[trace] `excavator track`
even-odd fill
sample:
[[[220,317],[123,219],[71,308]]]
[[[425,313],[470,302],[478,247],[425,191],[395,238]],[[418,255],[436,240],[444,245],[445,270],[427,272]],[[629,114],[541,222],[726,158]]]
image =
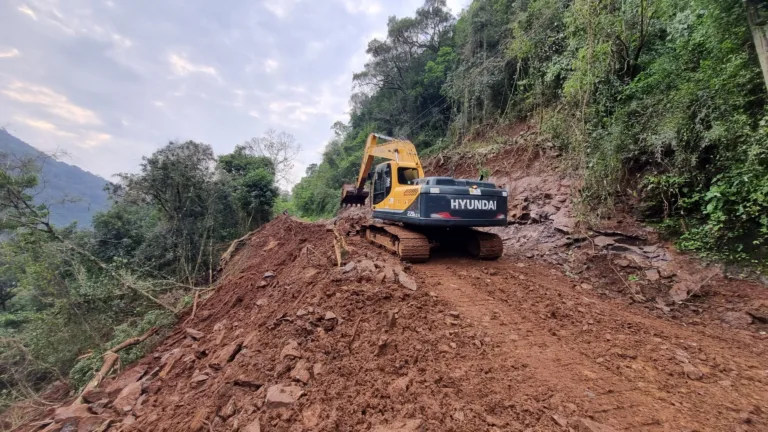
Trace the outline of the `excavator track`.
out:
[[[366,239],[385,248],[391,252],[397,254],[402,261],[417,263],[428,261],[430,254],[430,242],[426,235],[396,225],[374,224],[369,224],[363,227]]]
[[[496,234],[473,230],[469,230],[467,242],[467,249],[472,256],[484,260],[495,260],[500,258],[503,254],[503,243],[501,237]]]

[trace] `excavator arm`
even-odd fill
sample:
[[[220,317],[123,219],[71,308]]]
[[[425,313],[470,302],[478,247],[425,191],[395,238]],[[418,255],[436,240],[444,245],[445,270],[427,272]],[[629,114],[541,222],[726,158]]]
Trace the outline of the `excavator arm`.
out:
[[[419,178],[424,177],[423,168],[414,145],[410,141],[394,139],[380,134],[370,134],[367,139],[360,169],[355,185],[344,185],[342,191],[342,197],[341,201],[342,205],[362,205],[368,196],[368,192],[363,189],[368,178],[368,174],[373,166],[374,158],[378,157],[414,166],[418,170]],[[379,145],[379,139],[388,141]]]

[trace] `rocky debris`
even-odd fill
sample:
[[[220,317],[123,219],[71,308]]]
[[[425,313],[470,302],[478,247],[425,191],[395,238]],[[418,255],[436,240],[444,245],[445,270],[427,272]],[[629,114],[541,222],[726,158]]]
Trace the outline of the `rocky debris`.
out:
[[[747,326],[751,324],[754,318],[750,314],[743,312],[730,311],[722,315],[721,320],[724,323],[732,327],[738,328],[742,328]]]
[[[194,385],[207,381],[210,377],[206,374],[196,374],[189,381],[190,385]]]
[[[424,421],[417,419],[410,419],[408,420],[402,420],[396,421],[387,425],[377,426],[372,429],[371,432],[415,432],[419,431]]]
[[[309,365],[307,361],[301,358],[293,369],[291,373],[291,378],[304,384],[308,383],[310,379]]]
[[[559,426],[564,428],[568,426],[568,422],[566,418],[561,415],[557,414],[552,414],[551,416],[554,422],[559,425]]]
[[[595,237],[592,241],[597,247],[604,247],[608,246],[616,244],[615,243],[615,241],[611,238],[604,236],[597,236],[599,237]]]
[[[645,271],[646,278],[650,281],[654,282],[657,281],[661,278],[658,270],[656,269],[650,269]]]
[[[691,380],[701,380],[704,376],[703,372],[693,365],[687,362],[683,364],[683,370],[686,377]]]
[[[368,273],[372,275],[376,272],[376,267],[375,263],[371,260],[367,259],[360,261],[357,267],[360,271],[362,273]]]
[[[297,341],[291,340],[281,351],[280,356],[280,360],[295,358],[301,358],[302,356],[299,346]]]
[[[404,287],[412,291],[417,291],[417,283],[413,278],[402,271],[397,273],[398,282]]]
[[[55,422],[63,422],[70,419],[77,419],[94,415],[90,410],[88,405],[84,404],[77,404],[73,403],[73,404],[60,407],[55,410],[53,418]]]
[[[103,389],[96,388],[88,390],[82,394],[82,398],[86,403],[90,404],[98,402],[102,400],[108,399],[108,393]]]
[[[244,432],[261,432],[261,428],[260,423],[258,419],[257,419],[245,426],[241,431]]]
[[[195,340],[199,340],[202,339],[205,335],[204,333],[194,329],[190,328],[185,328],[185,331],[188,336]]]
[[[324,320],[330,321],[331,320],[337,320],[338,318],[333,312],[329,311],[324,315]]]
[[[447,312],[447,314],[449,317],[457,319],[460,318],[460,313],[457,311],[451,311]]]
[[[388,391],[391,397],[395,397],[403,395],[407,392],[411,385],[412,380],[410,376],[404,376],[397,379],[388,387]]]
[[[352,271],[356,268],[356,266],[355,262],[349,262],[342,268],[342,272],[344,273],[348,273]]]
[[[242,342],[238,341],[237,342],[233,342],[218,351],[212,358],[208,365],[211,369],[221,369],[228,363],[233,361],[242,348]]]
[[[269,271],[265,273],[263,277],[265,279],[271,279],[275,277],[275,273],[271,271]]]
[[[266,398],[265,402],[267,407],[272,409],[281,408],[287,408],[292,406],[305,393],[300,387],[291,385],[290,386],[284,385],[273,385],[267,389]]]
[[[237,403],[234,397],[229,399],[228,403],[221,407],[218,412],[218,416],[225,420],[229,419],[235,415],[238,409]]]
[[[615,428],[602,424],[596,422],[588,419],[580,418],[575,421],[575,428],[576,432],[617,432]]]
[[[124,388],[119,394],[113,403],[114,408],[126,413],[132,410],[142,392],[142,387],[143,383],[141,381],[137,381]]]

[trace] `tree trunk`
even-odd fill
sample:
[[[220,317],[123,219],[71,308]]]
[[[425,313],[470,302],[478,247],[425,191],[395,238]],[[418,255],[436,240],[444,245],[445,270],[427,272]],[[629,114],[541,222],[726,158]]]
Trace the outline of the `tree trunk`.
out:
[[[753,38],[756,50],[762,70],[766,86],[768,89],[768,0],[744,0],[747,11],[747,15],[748,21]]]

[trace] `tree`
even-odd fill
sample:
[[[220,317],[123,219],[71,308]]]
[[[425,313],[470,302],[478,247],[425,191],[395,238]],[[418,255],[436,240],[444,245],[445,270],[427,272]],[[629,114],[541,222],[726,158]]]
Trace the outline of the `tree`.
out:
[[[744,0],[747,11],[747,16],[754,43],[763,74],[765,84],[768,88],[768,1],[764,0]]]
[[[294,163],[301,150],[301,146],[296,141],[294,136],[285,132],[278,132],[273,129],[269,129],[262,137],[253,137],[242,146],[253,155],[268,157],[273,163],[275,180],[279,184],[287,184],[290,180],[291,171],[294,167]]]

